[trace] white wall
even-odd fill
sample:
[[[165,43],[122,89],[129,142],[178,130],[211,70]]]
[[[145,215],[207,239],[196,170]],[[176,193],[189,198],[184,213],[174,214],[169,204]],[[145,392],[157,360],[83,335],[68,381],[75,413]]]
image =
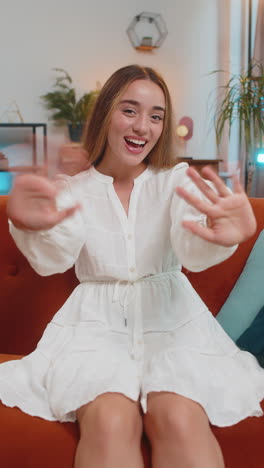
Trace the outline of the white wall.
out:
[[[47,0],[43,1],[29,0],[2,0],[0,38],[1,76],[0,99],[0,117],[14,98],[17,102],[25,121],[47,121],[48,115],[39,97],[50,89],[54,75],[52,68],[56,67],[65,68],[71,75],[77,88],[81,92],[94,88],[97,80],[103,83],[114,70],[126,64],[137,63],[153,66],[161,72],[169,84],[178,119],[187,114],[194,119],[194,135],[187,148],[187,155],[199,158],[216,158],[215,137],[212,127],[213,111],[208,108],[214,101],[212,93],[217,87],[217,76],[208,74],[219,67],[219,43],[218,16],[221,0],[150,0],[129,2],[124,0],[98,0],[94,2],[86,0]],[[151,53],[137,52],[131,45],[125,30],[134,16],[143,11],[161,13],[167,25],[168,35],[162,46]],[[4,132],[0,129],[0,145],[5,143]],[[6,142],[12,138],[9,131]],[[50,126],[49,133],[54,130]]]

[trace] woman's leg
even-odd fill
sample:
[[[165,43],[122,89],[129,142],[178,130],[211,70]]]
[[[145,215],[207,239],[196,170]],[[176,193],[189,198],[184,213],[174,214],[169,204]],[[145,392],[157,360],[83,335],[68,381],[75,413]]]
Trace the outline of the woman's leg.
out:
[[[143,461],[141,453],[142,418],[138,404],[118,393],[105,393],[97,398],[92,402],[80,408],[77,412],[77,417],[80,429],[80,440],[77,449],[75,461],[75,468],[143,468]]]
[[[200,405],[192,400],[176,394],[164,392],[155,392],[148,395],[148,411],[144,418],[144,427],[152,447],[152,458],[153,468],[224,468],[224,462],[220,447],[211,430],[206,413]]]

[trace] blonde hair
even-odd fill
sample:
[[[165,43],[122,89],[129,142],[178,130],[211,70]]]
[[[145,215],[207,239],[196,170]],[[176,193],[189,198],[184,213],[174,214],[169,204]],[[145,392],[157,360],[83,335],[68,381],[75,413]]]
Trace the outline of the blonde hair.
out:
[[[101,90],[96,100],[93,110],[85,128],[82,140],[83,146],[87,152],[89,163],[96,165],[102,159],[106,148],[108,132],[112,112],[115,108],[121,96],[126,90],[129,85],[136,80],[149,80],[159,86],[163,92],[165,99],[165,113],[162,133],[157,143],[147,156],[146,161],[155,167],[160,168],[167,168],[176,165],[175,146],[175,135],[174,130],[175,126],[174,121],[170,93],[164,80],[159,73],[149,67],[144,67],[137,65],[130,65],[119,69],[111,75]]]

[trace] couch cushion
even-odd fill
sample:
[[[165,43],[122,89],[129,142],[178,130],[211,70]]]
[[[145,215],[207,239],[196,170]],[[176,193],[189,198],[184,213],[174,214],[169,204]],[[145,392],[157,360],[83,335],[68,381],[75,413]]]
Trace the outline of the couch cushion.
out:
[[[213,431],[223,451],[226,468],[263,468],[263,445],[264,423],[264,417],[248,417],[239,423],[229,427],[213,427]],[[262,408],[264,411],[264,402],[262,402]]]
[[[45,329],[47,324],[69,296],[71,292],[78,283],[73,268],[62,274],[58,274],[45,277],[38,275],[30,266],[27,260],[18,249],[9,233],[6,211],[6,204],[9,197],[0,195],[0,219],[1,231],[0,254],[0,280],[1,284],[0,293],[0,353],[15,354],[28,354],[34,350]]]
[[[40,468],[55,467],[72,468],[78,437],[78,429],[77,424],[69,423],[50,422],[39,418],[30,416],[24,413],[17,408],[10,408],[0,403],[0,416],[2,429],[1,434],[0,466],[3,468]]]
[[[216,317],[218,321],[233,340],[237,340],[250,325],[257,315],[264,304],[263,270],[264,260],[264,230],[262,230],[250,254],[243,270],[229,296]]]
[[[4,354],[0,354],[0,364],[4,362],[17,359],[20,359],[24,356],[18,355]]]
[[[76,424],[68,423],[62,424],[58,422],[54,422],[46,421],[40,418],[27,415],[17,408],[11,408],[4,405],[0,401],[0,417],[2,426],[5,432],[0,435],[4,442],[1,446],[0,457],[0,467],[10,467],[45,468],[48,466],[62,466],[66,468],[72,468],[78,436],[78,428]],[[20,355],[0,354],[0,363],[11,360],[23,358]],[[14,440],[15,442],[15,451],[14,448]]]

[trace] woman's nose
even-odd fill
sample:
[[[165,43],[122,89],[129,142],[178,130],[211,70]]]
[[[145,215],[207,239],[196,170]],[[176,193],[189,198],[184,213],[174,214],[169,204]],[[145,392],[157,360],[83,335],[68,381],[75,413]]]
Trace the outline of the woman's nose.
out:
[[[134,131],[141,135],[145,134],[147,132],[148,128],[148,123],[147,116],[142,115],[138,115],[136,119],[135,119],[133,123],[133,127]]]

